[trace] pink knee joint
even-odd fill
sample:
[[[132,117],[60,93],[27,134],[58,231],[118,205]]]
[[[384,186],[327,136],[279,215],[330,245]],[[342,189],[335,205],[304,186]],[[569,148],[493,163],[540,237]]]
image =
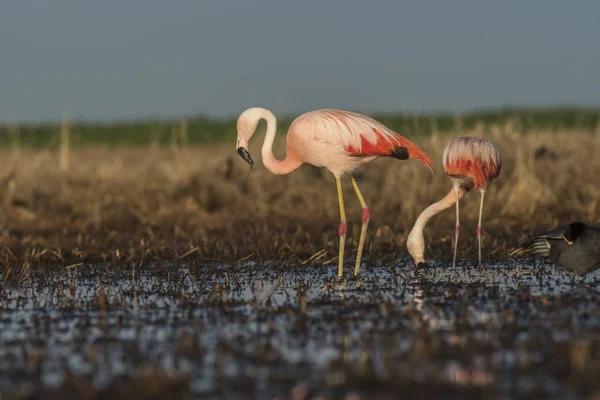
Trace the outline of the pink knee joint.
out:
[[[362,220],[363,224],[369,221],[370,217],[370,213],[368,209],[369,208],[363,208]]]
[[[460,230],[460,224],[456,224],[455,228],[455,232],[458,233]]]
[[[347,224],[345,221],[341,223],[339,229],[339,236],[345,236],[347,231]]]
[[[477,231],[477,235],[481,235],[482,233],[482,228],[481,226],[477,226],[477,230],[475,231]]]

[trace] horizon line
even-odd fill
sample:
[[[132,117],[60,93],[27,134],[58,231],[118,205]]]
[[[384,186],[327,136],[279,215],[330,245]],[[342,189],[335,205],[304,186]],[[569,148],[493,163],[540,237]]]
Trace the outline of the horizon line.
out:
[[[549,112],[553,111],[588,112],[600,112],[600,105],[578,104],[558,104],[554,105],[512,105],[477,107],[466,111],[437,110],[429,111],[415,111],[398,109],[397,111],[365,111],[346,109],[369,116],[388,117],[401,116],[439,118],[450,117],[471,117],[486,114],[494,114],[512,112]],[[201,119],[218,122],[229,122],[238,118],[239,114],[234,114],[226,116],[211,115],[205,112],[198,111],[194,113],[186,113],[167,115],[150,114],[145,116],[118,117],[107,119],[90,119],[70,117],[68,112],[64,113],[62,118],[53,119],[5,120],[0,120],[0,126],[4,127],[13,125],[28,126],[59,125],[65,118],[71,123],[85,125],[108,125],[152,123],[171,123],[175,121]],[[291,120],[302,114],[312,110],[307,110],[293,115],[289,113],[279,115],[277,120]],[[324,109],[333,107],[320,107]]]

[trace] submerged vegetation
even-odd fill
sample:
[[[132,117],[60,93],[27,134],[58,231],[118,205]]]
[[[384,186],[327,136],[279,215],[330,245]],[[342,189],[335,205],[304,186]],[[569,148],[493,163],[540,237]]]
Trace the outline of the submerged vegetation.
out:
[[[311,265],[242,263],[225,265],[206,262],[180,263],[176,262],[124,269],[112,266],[79,265],[65,269],[48,268],[34,271],[19,282],[11,282],[2,289],[0,344],[0,394],[12,399],[236,399],[299,400],[370,399],[473,399],[544,398],[596,399],[600,392],[597,376],[600,365],[598,277],[589,276],[581,283],[573,283],[565,273],[543,264],[496,263],[483,268],[472,265],[451,269],[441,264],[422,270],[399,263],[371,268],[359,285],[349,281],[345,290],[333,283],[337,271]]]

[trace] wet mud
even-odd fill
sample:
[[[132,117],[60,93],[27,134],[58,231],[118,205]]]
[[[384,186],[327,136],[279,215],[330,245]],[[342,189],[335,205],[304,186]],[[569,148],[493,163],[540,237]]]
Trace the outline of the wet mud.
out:
[[[25,276],[3,282],[0,314],[0,389],[6,398],[195,398],[261,399],[532,398],[588,399],[600,394],[600,322],[599,273],[572,279],[569,274],[538,261],[525,259],[518,262],[487,264],[481,267],[467,262],[453,270],[447,263],[432,262],[429,269],[420,269],[403,259],[389,266],[371,259],[359,277],[337,281],[335,263],[328,265],[241,262],[230,266],[213,263],[151,264],[126,269],[107,265],[84,265],[68,268],[39,268]]]

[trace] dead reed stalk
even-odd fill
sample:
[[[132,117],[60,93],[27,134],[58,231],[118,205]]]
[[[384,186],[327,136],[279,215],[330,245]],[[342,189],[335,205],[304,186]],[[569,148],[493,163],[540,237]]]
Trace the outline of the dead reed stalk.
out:
[[[187,120],[183,119],[181,120],[180,121],[180,127],[179,131],[180,135],[180,145],[184,148],[188,146],[188,127]]]
[[[68,116],[66,112],[65,112],[61,121],[60,132],[60,169],[64,172],[69,169],[70,143],[70,126]]]
[[[20,158],[20,132],[18,124],[12,123],[8,125],[8,130],[11,138],[12,144],[12,157],[14,162],[18,162]]]

